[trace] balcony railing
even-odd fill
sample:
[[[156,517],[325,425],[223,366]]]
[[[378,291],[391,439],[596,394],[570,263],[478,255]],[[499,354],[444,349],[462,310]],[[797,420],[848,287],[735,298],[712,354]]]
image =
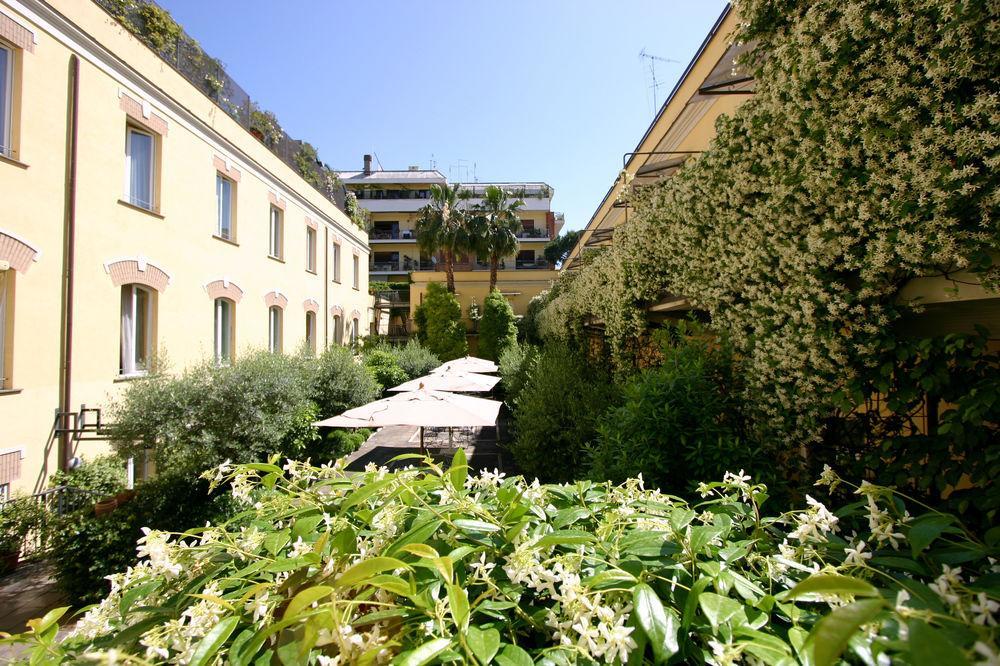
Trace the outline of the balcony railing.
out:
[[[404,290],[391,289],[387,290],[381,290],[375,293],[376,301],[377,304],[384,304],[392,306],[401,306],[406,305],[410,302],[409,290]]]
[[[397,272],[401,270],[398,261],[375,261],[369,263],[369,272]]]
[[[548,238],[548,232],[546,229],[530,228],[523,228],[517,232],[517,238]]]
[[[417,234],[415,230],[383,229],[373,228],[370,233],[370,240],[416,240]]]
[[[518,259],[515,265],[515,269],[548,269],[550,265],[545,259],[522,260]]]
[[[404,270],[409,271],[415,271],[419,270],[423,271],[430,270],[435,270],[435,263],[430,260],[416,260],[405,256],[404,261]]]

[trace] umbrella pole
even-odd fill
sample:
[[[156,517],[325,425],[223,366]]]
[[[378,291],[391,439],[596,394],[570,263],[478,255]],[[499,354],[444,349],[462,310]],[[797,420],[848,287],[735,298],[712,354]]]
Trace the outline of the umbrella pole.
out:
[[[420,425],[420,446],[421,452],[426,453],[426,451],[424,443],[424,427]]]

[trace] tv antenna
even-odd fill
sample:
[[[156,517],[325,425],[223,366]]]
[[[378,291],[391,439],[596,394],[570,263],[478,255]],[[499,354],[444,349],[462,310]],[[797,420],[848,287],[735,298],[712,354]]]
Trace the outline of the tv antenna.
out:
[[[682,64],[680,61],[661,57],[648,53],[644,47],[639,54],[640,59],[647,61],[652,82],[651,86],[653,97],[653,108],[655,113],[658,108],[657,97],[657,89],[660,85],[657,80],[655,67],[657,62],[662,62],[676,64]]]

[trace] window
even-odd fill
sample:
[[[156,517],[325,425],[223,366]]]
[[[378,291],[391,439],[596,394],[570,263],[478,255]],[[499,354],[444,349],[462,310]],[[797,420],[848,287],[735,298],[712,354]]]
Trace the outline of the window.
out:
[[[7,156],[12,155],[12,108],[13,86],[13,68],[14,52],[9,48],[0,43],[0,154]]]
[[[269,350],[273,353],[281,353],[282,349],[282,309],[276,305],[269,308],[269,334],[268,338],[269,342]]]
[[[145,373],[149,370],[152,350],[153,308],[153,294],[146,288],[131,284],[122,286],[121,295],[121,319],[120,374],[125,376]]]
[[[126,200],[131,204],[149,210],[154,210],[154,157],[155,143],[154,138],[151,134],[140,131],[132,127],[128,127],[126,141]]]
[[[283,259],[283,213],[279,208],[272,206],[270,210],[269,241],[269,256],[278,259]]]
[[[317,231],[310,227],[306,227],[306,270],[313,273],[316,273],[317,249],[316,241],[317,239]]]
[[[227,364],[232,361],[233,355],[234,327],[234,316],[235,306],[232,300],[224,298],[217,298],[214,303],[214,350],[216,363]]]
[[[234,240],[233,201],[234,203],[233,193],[234,183],[230,180],[218,174],[216,179],[217,207],[218,218],[216,234],[219,237],[226,240]]]
[[[353,255],[353,288],[357,290],[359,289],[360,282],[359,255]]]
[[[13,388],[11,377],[12,359],[13,307],[14,269],[0,271],[0,390]]]
[[[316,313],[307,310],[305,321],[305,336],[306,346],[309,351],[314,354],[316,353],[317,344],[316,331]]]
[[[341,245],[338,243],[334,243],[333,248],[333,281],[340,283],[341,281]]]
[[[343,318],[339,315],[334,315],[333,319],[334,335],[334,342],[339,345],[343,345]]]
[[[357,342],[360,334],[360,328],[359,319],[355,318],[352,320],[351,339],[351,343],[354,344]]]

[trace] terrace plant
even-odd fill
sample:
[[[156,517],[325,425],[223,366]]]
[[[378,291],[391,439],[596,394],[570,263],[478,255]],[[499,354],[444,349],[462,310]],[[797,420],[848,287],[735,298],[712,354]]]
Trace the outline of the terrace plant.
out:
[[[417,308],[415,318],[423,333],[419,340],[441,361],[447,361],[466,355],[468,348],[465,329],[461,317],[461,307],[456,297],[438,282],[430,282],[423,301]]]
[[[443,258],[448,292],[455,294],[454,265],[458,254],[473,248],[474,242],[464,202],[470,194],[457,185],[453,187],[446,184],[434,184],[430,188],[431,201],[420,210],[420,215],[416,223],[417,239],[421,252],[431,255],[440,252]]]
[[[489,291],[492,293],[496,286],[498,268],[502,258],[515,253],[519,247],[517,233],[523,227],[518,213],[525,203],[522,198],[513,198],[509,192],[496,185],[486,186],[481,203],[476,205],[470,224],[471,232],[471,244],[474,250],[488,258],[490,269]]]
[[[489,360],[498,360],[506,349],[517,343],[517,329],[513,310],[507,299],[498,291],[493,289],[484,301],[484,309],[479,328],[479,355]]]
[[[470,476],[461,449],[447,470],[425,459],[423,467],[348,474],[338,465],[318,467],[296,462],[222,466],[204,474],[214,487],[229,485],[246,510],[229,521],[176,534],[148,530],[139,541],[140,563],[111,577],[111,593],[85,614],[65,639],[56,638],[61,608],[34,622],[28,632],[3,641],[21,647],[24,663],[41,664],[86,661],[125,663],[275,663],[514,664],[805,663],[824,666],[840,662],[918,664],[994,663],[998,654],[998,591],[993,571],[998,539],[984,542],[967,533],[953,516],[926,510],[889,488],[873,485],[849,486],[827,469],[819,482],[851,500],[834,511],[810,496],[804,508],[773,516],[765,511],[767,489],[741,473],[700,486],[701,501],[693,505],[632,480],[620,485],[590,483],[542,485],[493,473]]]

